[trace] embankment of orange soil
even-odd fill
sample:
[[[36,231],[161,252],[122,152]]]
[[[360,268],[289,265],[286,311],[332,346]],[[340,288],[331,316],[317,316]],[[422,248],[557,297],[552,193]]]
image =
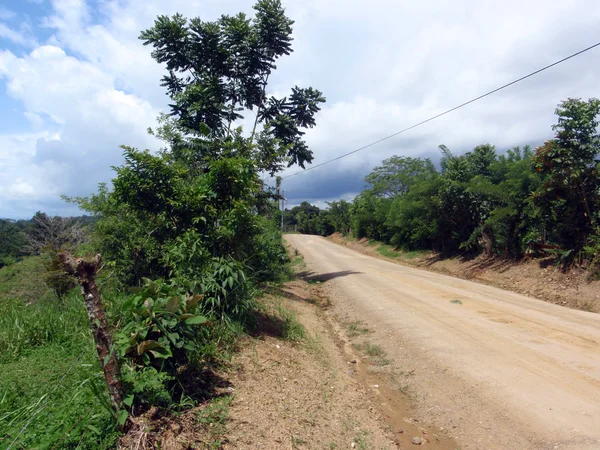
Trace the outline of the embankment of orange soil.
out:
[[[401,251],[384,251],[385,257],[380,251],[382,244],[364,239],[358,240],[335,233],[327,239],[368,255],[406,265],[484,283],[540,299],[552,303],[572,308],[600,313],[600,281],[587,281],[585,271],[576,268],[564,274],[550,259],[525,259],[518,261],[496,257],[487,257],[483,255],[469,259],[463,257],[441,258],[438,253],[428,252],[406,254]]]

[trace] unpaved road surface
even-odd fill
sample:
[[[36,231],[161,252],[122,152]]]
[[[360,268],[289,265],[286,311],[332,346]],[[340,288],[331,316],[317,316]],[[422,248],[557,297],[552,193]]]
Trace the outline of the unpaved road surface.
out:
[[[411,374],[409,387],[422,418],[450,430],[464,449],[600,449],[600,315],[565,308],[489,286],[399,265],[364,255],[316,236],[288,235],[287,241],[302,254],[312,276],[328,285],[338,313],[351,314],[363,320],[375,330],[374,341],[385,349],[398,367]]]

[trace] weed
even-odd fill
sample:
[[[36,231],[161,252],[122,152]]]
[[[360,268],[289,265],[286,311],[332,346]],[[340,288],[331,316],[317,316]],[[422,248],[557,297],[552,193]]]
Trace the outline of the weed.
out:
[[[386,358],[386,354],[384,350],[379,346],[371,343],[366,342],[364,343],[355,345],[355,348],[366,353],[369,356],[373,358],[373,365],[384,366],[391,364],[390,360]]]
[[[462,301],[458,299],[453,299],[455,300],[451,300],[450,303],[457,304],[462,304]]]
[[[417,251],[407,251],[402,253],[402,257],[411,260],[419,257],[423,257],[427,254],[426,253],[425,251],[421,251],[415,250]]]
[[[298,449],[300,446],[308,444],[305,441],[297,437],[293,436],[291,436],[291,441],[292,449]]]
[[[223,439],[227,431],[227,422],[229,418],[229,407],[235,396],[226,396],[214,399],[205,407],[196,413],[196,421],[204,430],[210,434],[210,440],[209,444],[211,449],[219,449],[224,443]]]
[[[350,322],[346,324],[347,329],[349,337],[354,337],[359,335],[368,333],[369,329],[364,325],[364,322],[360,321],[356,321]]]
[[[369,356],[376,357],[384,355],[384,352],[382,348],[375,344],[367,343],[365,344],[364,345],[364,350]]]
[[[15,441],[14,448],[61,448],[100,449],[113,447],[118,434],[114,428],[112,415],[101,406],[109,399],[104,389],[94,394],[92,387],[96,380],[100,380],[99,386],[104,386],[83,300],[76,290],[71,292],[59,303],[52,292],[38,278],[43,262],[40,257],[28,257],[17,263],[0,268],[0,374],[0,448]],[[108,313],[117,301],[107,303]]]
[[[354,447],[358,450],[368,450],[371,446],[369,445],[367,432],[361,431],[354,439],[354,443],[355,441],[356,447]]]
[[[290,266],[295,267],[300,267],[304,266],[305,263],[302,255],[297,255],[291,260],[290,265]]]
[[[381,254],[383,256],[389,258],[397,258],[401,256],[402,254],[394,249],[392,246],[382,244],[378,247],[377,248],[377,252]]]
[[[297,319],[294,313],[290,310],[284,307],[281,302],[277,305],[276,310],[278,315],[283,321],[283,328],[281,331],[281,337],[286,340],[293,341],[297,341],[304,340],[306,336],[306,331],[304,327]]]

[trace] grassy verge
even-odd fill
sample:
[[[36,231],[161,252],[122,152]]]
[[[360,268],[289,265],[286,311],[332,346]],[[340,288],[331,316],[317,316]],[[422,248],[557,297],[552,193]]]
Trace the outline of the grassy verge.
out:
[[[385,351],[378,345],[367,342],[362,342],[364,343],[354,345],[355,348],[369,356],[373,365],[382,366],[388,366],[391,362],[386,356]]]
[[[407,251],[399,249],[393,246],[376,240],[371,239],[366,241],[366,245],[371,248],[380,255],[386,258],[398,260],[409,261],[422,257],[424,257],[429,253],[426,251]],[[351,236],[344,236],[343,240],[344,244],[357,244],[361,241]]]
[[[111,415],[105,407],[104,381],[100,371],[83,301],[76,291],[65,297],[61,303],[35,277],[39,264],[38,258],[26,258],[21,262],[0,269],[0,374],[0,448],[62,448],[99,449],[113,447],[117,436]]]
[[[26,448],[45,449],[64,448],[95,449],[114,448],[120,436],[111,413],[102,372],[99,365],[84,303],[76,288],[59,302],[53,293],[41,283],[41,259],[33,257],[0,269],[0,411],[0,448]],[[238,339],[246,333],[264,333],[265,328],[275,337],[297,343],[306,338],[306,331],[296,318],[293,311],[285,307],[277,293],[278,285],[272,284],[273,295],[264,295],[257,303],[254,324],[252,319],[245,325],[230,321],[222,323],[216,322],[208,331],[209,335],[196,352],[203,357],[198,363],[209,370],[221,371],[236,350]],[[198,413],[198,426],[210,426],[210,443],[206,448],[219,448],[226,418],[227,402],[219,397],[211,398],[214,393],[210,385],[199,387],[207,392],[204,413]],[[108,318],[117,326],[124,296],[106,286],[101,286]],[[287,269],[290,275],[304,268],[304,260],[300,254],[292,251],[291,260]]]
[[[349,337],[354,337],[359,336],[359,335],[368,333],[369,331],[364,322],[356,320],[357,321],[353,321],[345,323],[346,329]]]
[[[225,396],[216,398],[210,402],[203,408],[198,410],[195,415],[197,424],[201,426],[205,434],[209,437],[204,443],[205,448],[215,449],[220,449],[224,443],[227,432],[227,423],[229,419],[229,407],[235,396]]]

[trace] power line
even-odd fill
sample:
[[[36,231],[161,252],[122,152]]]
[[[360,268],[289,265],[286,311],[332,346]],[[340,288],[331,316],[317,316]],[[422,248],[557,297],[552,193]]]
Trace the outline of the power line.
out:
[[[438,118],[486,97],[546,70],[597,47],[600,46],[600,42],[595,44],[555,62],[499,87],[495,89],[445,111],[420,122],[397,132],[387,136],[369,144],[339,156],[301,171],[282,177],[284,179],[292,177],[310,171],[358,152],[378,144],[391,138],[399,135]]]

